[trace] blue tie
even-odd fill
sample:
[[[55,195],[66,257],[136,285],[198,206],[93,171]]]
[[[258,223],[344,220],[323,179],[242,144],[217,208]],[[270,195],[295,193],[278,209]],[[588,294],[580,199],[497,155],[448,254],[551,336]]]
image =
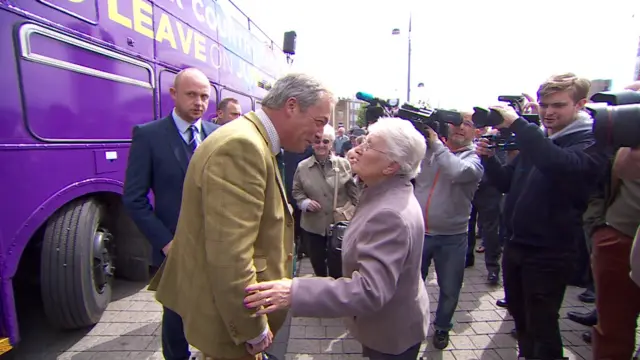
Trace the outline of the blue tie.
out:
[[[191,147],[192,151],[195,151],[198,146],[199,146],[200,142],[199,132],[197,127],[195,125],[191,125],[190,124],[189,129],[191,133],[191,139],[189,143],[190,147]]]

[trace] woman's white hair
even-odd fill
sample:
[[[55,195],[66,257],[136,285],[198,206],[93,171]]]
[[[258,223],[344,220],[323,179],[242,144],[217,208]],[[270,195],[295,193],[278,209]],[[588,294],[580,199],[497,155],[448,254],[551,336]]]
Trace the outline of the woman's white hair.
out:
[[[336,141],[335,140],[335,131],[334,127],[329,124],[326,124],[324,127],[323,133],[323,137],[328,139],[332,142]]]
[[[369,136],[374,135],[384,140],[387,146],[387,155],[401,166],[398,174],[409,176],[411,178],[415,178],[420,171],[420,166],[421,162],[425,156],[427,146],[425,137],[416,129],[410,121],[405,120],[398,118],[381,118],[376,122],[369,126]]]

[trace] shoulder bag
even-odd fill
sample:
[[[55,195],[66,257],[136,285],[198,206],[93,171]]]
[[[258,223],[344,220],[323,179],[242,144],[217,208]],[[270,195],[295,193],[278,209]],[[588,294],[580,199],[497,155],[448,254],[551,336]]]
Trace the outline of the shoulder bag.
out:
[[[334,221],[327,230],[327,235],[329,238],[330,246],[333,251],[341,252],[342,248],[342,241],[350,220],[352,219],[356,209],[350,199],[342,207],[337,207],[339,176],[339,168],[337,163],[334,169],[334,187],[333,210]]]

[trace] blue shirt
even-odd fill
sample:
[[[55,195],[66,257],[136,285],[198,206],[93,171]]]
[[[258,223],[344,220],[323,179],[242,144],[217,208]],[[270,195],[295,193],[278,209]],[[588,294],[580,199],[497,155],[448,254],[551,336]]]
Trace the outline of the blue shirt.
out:
[[[198,129],[199,138],[201,143],[203,139],[202,123],[200,118],[193,123],[191,123],[181,118],[177,113],[174,108],[172,112],[172,116],[175,124],[179,132],[185,143],[189,144],[191,140],[191,132],[189,129],[190,126],[193,125]]]

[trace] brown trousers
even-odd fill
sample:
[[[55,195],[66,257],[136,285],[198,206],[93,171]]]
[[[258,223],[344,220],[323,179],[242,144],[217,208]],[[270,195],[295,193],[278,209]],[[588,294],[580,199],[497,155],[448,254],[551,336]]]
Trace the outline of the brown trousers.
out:
[[[593,243],[592,266],[596,287],[596,307],[598,315],[598,323],[593,330],[593,360],[627,360],[632,358],[635,350],[635,340],[637,320],[640,313],[640,288],[630,279],[630,257],[633,239],[611,227],[604,227],[596,231],[592,236]]]

